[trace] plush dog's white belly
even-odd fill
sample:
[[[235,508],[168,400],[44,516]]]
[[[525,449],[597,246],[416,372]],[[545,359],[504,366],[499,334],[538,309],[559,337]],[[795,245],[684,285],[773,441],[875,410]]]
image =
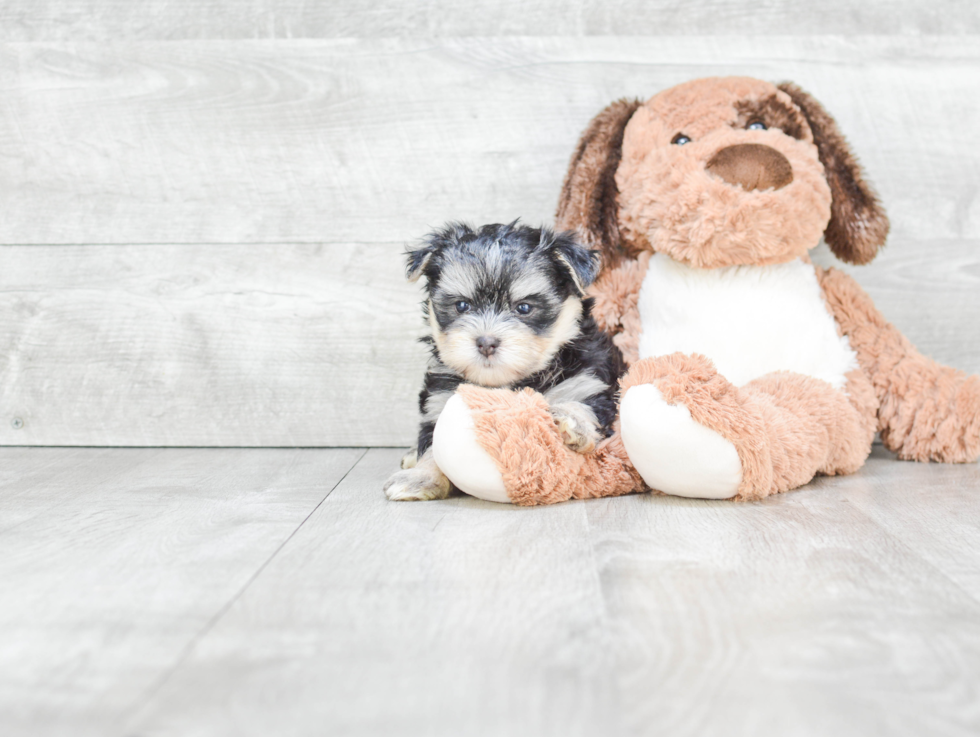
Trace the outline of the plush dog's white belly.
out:
[[[653,254],[640,292],[638,305],[642,326],[638,352],[641,358],[661,356],[676,352],[706,354],[724,377],[739,387],[772,371],[785,370],[819,378],[842,390],[846,382],[845,374],[859,365],[846,337],[838,336],[835,322],[828,311],[813,266],[800,260],[771,266],[742,266],[713,269],[699,269],[686,266],[663,254]]]

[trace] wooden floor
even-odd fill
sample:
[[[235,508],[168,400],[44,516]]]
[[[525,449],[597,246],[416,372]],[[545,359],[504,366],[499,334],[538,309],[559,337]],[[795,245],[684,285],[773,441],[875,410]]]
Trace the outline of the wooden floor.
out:
[[[749,505],[643,496],[521,509],[460,497],[437,503],[387,503],[379,488],[401,453],[395,449],[110,449],[4,448],[0,453],[0,727],[2,735],[701,735],[967,735],[980,733],[980,467],[901,464],[880,449],[856,476],[819,480],[806,489]]]

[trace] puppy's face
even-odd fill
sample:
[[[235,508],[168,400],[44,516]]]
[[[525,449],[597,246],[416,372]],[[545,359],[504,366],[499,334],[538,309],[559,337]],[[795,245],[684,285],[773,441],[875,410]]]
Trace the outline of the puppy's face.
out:
[[[797,259],[817,244],[831,216],[831,194],[808,121],[788,95],[767,82],[745,78],[701,79],[663,91],[638,108],[625,128],[621,161],[615,177],[619,192],[619,215],[623,236],[635,250],[655,250],[694,266],[708,268],[741,264],[771,264]]]
[[[409,277],[427,276],[427,316],[441,361],[472,383],[494,387],[510,384],[543,369],[562,346],[578,335],[584,288],[596,277],[597,257],[565,236],[556,236],[549,231],[524,227],[492,225],[474,231],[465,226],[453,226],[430,236],[425,246],[409,253]]]

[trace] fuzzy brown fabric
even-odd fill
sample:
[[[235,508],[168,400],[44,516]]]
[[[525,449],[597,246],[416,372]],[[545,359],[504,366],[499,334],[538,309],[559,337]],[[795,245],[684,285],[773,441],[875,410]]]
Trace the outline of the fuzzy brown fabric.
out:
[[[783,82],[777,88],[787,94],[805,115],[813,135],[832,195],[831,218],[824,235],[827,244],[838,258],[851,264],[865,264],[871,261],[885,242],[889,231],[889,221],[872,186],[865,180],[862,169],[834,120],[812,96],[790,82]]]
[[[700,79],[660,92],[637,109],[626,126],[616,181],[619,192],[619,226],[626,253],[650,251],[665,253],[680,262],[700,268],[783,263],[804,256],[820,239],[831,216],[831,192],[808,129],[802,139],[793,138],[774,126],[762,131],[738,128],[738,105],[775,97],[784,105],[793,105],[789,97],[771,84],[755,79],[737,77]],[[785,186],[749,191],[709,172],[708,164],[722,149],[747,145],[766,146],[790,165]],[[672,144],[680,133],[691,140],[683,145]]]
[[[793,172],[792,167],[786,157],[771,147],[758,144],[737,144],[723,148],[714,154],[704,166],[708,171],[730,184],[736,184],[746,191],[773,189],[779,189],[793,182]]]
[[[904,460],[955,462],[973,462],[980,456],[980,378],[942,365],[923,355],[876,309],[871,299],[851,277],[836,269],[819,270],[818,274],[826,300],[843,334],[847,335],[863,370],[872,382],[878,406],[878,425],[884,445]]]
[[[738,77],[695,80],[661,92],[645,103],[615,102],[592,121],[572,159],[558,209],[558,227],[577,230],[592,247],[602,250],[606,267],[588,293],[596,300],[592,315],[622,351],[630,370],[621,381],[622,394],[638,384],[655,383],[666,401],[686,405],[694,419],[734,444],[744,472],[736,499],[751,500],[801,486],[817,474],[845,474],[857,470],[867,458],[875,432],[903,459],[969,462],[980,456],[980,378],[943,366],[921,355],[878,311],[857,284],[839,270],[816,270],[828,309],[857,355],[859,368],[847,373],[844,391],[815,378],[787,372],[769,373],[739,388],[729,383],[705,356],[677,354],[639,360],[639,340],[643,330],[637,302],[652,252],[663,252],[682,263],[701,268],[808,261],[807,253],[823,235],[838,257],[853,264],[870,262],[888,234],[888,220],[834,121],[812,97],[795,86]],[[618,429],[591,454],[576,454],[564,446],[542,396],[531,393],[465,387],[460,390],[474,417],[479,444],[496,460],[511,498],[518,504],[536,504],[641,491],[645,486],[628,458]],[[741,171],[748,159],[708,168],[720,151],[746,145],[770,148],[788,163],[791,173]],[[766,129],[747,129],[752,122],[765,123]]]
[[[755,500],[808,483],[818,473],[829,475],[853,472],[861,466],[870,452],[874,434],[874,416],[867,404],[867,393],[860,393],[861,376],[849,376],[858,390],[859,406],[855,407],[845,394],[818,379],[789,372],[777,372],[766,375],[741,387],[735,387],[716,371],[711,361],[704,356],[677,353],[656,358],[644,359],[635,364],[621,382],[623,395],[634,385],[655,384],[668,404],[684,404],[696,422],[717,432],[734,445],[742,465],[742,480],[735,500]]]
[[[543,396],[528,389],[518,391],[485,388],[463,383],[457,391],[471,412],[479,444],[494,460],[500,470],[509,495],[515,504],[528,506],[584,498],[619,495],[646,490],[642,480],[629,461],[618,432],[603,442],[591,453],[576,453],[565,445]]]
[[[812,140],[809,126],[804,115],[793,103],[788,103],[778,95],[772,94],[766,96],[736,101],[734,106],[738,114],[735,127],[742,129],[747,128],[751,123],[760,122],[771,128],[777,128],[786,134],[800,140]]]
[[[618,263],[623,255],[617,215],[618,206],[615,174],[619,164],[624,129],[633,113],[640,106],[640,101],[622,99],[611,104],[595,117],[582,135],[571,161],[563,185],[556,214],[556,230],[575,230],[583,242],[603,255],[604,265],[610,266]]]
[[[639,360],[639,339],[642,329],[638,307],[638,296],[648,265],[651,254],[648,252],[640,255],[637,259],[625,261],[615,268],[606,269],[589,289],[588,293],[594,300],[592,314],[600,329],[612,336],[613,342],[620,350],[627,366]]]

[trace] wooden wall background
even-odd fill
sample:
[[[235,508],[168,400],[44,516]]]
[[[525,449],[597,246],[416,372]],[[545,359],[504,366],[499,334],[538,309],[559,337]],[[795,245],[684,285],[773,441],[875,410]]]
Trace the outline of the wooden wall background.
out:
[[[969,371],[980,372],[980,8],[973,0],[797,3],[789,0],[653,2],[634,0],[477,0],[465,6],[440,0],[422,7],[405,0],[321,3],[298,0],[48,0],[6,0],[0,11],[0,444],[308,446],[407,445],[416,430],[415,398],[423,364],[417,287],[402,282],[403,246],[445,220],[550,222],[565,166],[580,130],[605,104],[621,96],[648,96],[667,86],[703,75],[740,74],[798,82],[835,114],[883,197],[894,224],[888,248],[874,264],[853,271],[890,318],[926,353]]]

